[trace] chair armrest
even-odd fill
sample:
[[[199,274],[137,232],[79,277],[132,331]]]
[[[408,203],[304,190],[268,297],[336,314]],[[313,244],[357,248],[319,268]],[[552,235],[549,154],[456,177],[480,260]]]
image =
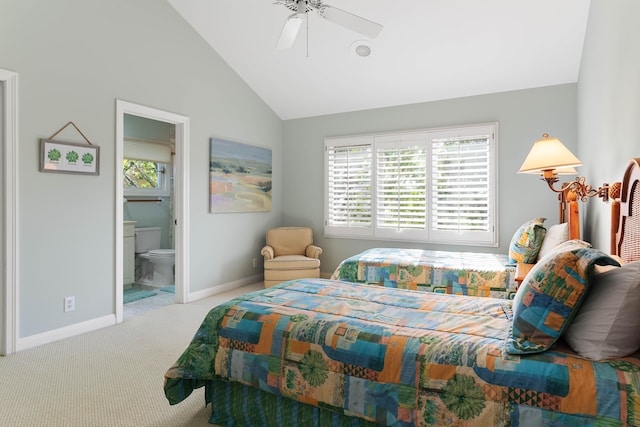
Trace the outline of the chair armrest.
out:
[[[261,253],[264,257],[265,260],[270,260],[274,258],[274,251],[273,247],[269,246],[264,246],[261,251]]]
[[[306,249],[305,253],[307,257],[318,259],[320,258],[318,257],[322,254],[322,250],[320,247],[313,245],[309,245]]]

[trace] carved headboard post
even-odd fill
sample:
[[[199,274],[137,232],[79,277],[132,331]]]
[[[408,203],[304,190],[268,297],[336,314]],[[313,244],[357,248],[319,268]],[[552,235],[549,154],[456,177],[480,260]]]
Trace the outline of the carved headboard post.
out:
[[[580,229],[579,210],[577,194],[568,187],[566,189],[558,194],[559,204],[559,223],[563,223],[567,222],[569,225],[569,239],[580,239],[581,232]]]
[[[569,214],[569,239],[580,239],[581,237],[578,202],[577,195],[574,191],[569,191],[567,195],[568,208]]]
[[[609,189],[609,196],[612,201],[611,210],[611,217],[610,240],[610,248],[611,254],[617,254],[618,250],[616,242],[617,240],[616,236],[618,231],[620,219],[620,206],[621,182],[615,182]]]

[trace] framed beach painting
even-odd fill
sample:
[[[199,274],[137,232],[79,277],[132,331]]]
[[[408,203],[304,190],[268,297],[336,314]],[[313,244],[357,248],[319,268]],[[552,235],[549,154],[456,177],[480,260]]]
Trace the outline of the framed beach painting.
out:
[[[271,211],[272,197],[272,153],[270,149],[214,138],[210,138],[210,171],[209,175],[210,203],[210,213],[261,212]]]

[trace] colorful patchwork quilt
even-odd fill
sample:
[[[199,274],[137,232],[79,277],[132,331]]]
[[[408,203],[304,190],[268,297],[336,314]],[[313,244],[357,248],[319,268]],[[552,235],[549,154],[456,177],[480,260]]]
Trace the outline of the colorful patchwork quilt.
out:
[[[516,264],[510,264],[509,255],[482,253],[441,251],[394,248],[372,248],[345,260],[334,271],[332,279],[371,284],[388,287],[451,294],[503,298],[512,299],[517,287],[515,280]]]
[[[228,425],[263,426],[273,425],[492,426],[556,425],[569,426],[619,426],[638,425],[640,404],[640,355],[598,363],[581,359],[559,343],[545,352],[528,355],[507,355],[504,349],[512,318],[511,300],[418,292],[321,279],[301,279],[288,282],[232,300],[210,311],[189,346],[165,375],[165,394],[171,405],[183,401],[196,387],[207,386],[206,400],[213,403],[212,422]],[[238,414],[239,420],[221,420],[217,412]],[[308,416],[309,424],[298,424],[297,414]]]

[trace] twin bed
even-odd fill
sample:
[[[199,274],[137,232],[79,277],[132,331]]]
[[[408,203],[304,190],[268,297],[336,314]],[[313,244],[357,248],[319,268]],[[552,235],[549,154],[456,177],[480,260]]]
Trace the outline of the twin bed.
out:
[[[447,294],[510,299],[514,297],[518,286],[518,276],[522,273],[517,270],[517,263],[510,255],[518,256],[523,263],[535,263],[536,259],[526,259],[525,253],[537,244],[531,240],[543,241],[544,233],[538,235],[539,231],[545,229],[541,226],[544,219],[540,219],[540,228],[536,227],[536,219],[526,223],[516,232],[516,237],[531,231],[531,236],[526,235],[523,242],[516,242],[516,253],[505,254],[445,251],[395,248],[373,248],[343,260],[334,271],[331,279],[382,286],[391,288],[406,289]],[[567,190],[559,196],[560,224],[549,229],[560,232],[563,236],[561,240],[580,239],[580,230],[578,208],[576,198],[569,195]],[[555,240],[560,237],[555,233],[547,239]]]
[[[441,251],[431,250],[392,248],[373,248],[346,259],[339,264],[331,278],[337,280],[395,288],[449,294],[511,299],[517,290],[516,276],[516,263],[511,262],[508,255],[502,254]]]
[[[288,282],[237,298],[211,310],[187,349],[165,375],[165,394],[172,405],[184,400],[194,389],[205,386],[205,400],[212,405],[211,423],[229,426],[413,426],[638,425],[640,421],[640,354],[636,353],[598,361],[590,360],[573,351],[562,339],[587,297],[594,268],[619,268],[617,260],[601,251],[570,244],[551,253],[534,267],[513,300],[415,291],[334,280],[304,279]],[[615,254],[630,262],[640,258],[640,227],[634,206],[640,206],[640,169],[636,158],[627,168],[618,205],[621,217],[614,218]]]

